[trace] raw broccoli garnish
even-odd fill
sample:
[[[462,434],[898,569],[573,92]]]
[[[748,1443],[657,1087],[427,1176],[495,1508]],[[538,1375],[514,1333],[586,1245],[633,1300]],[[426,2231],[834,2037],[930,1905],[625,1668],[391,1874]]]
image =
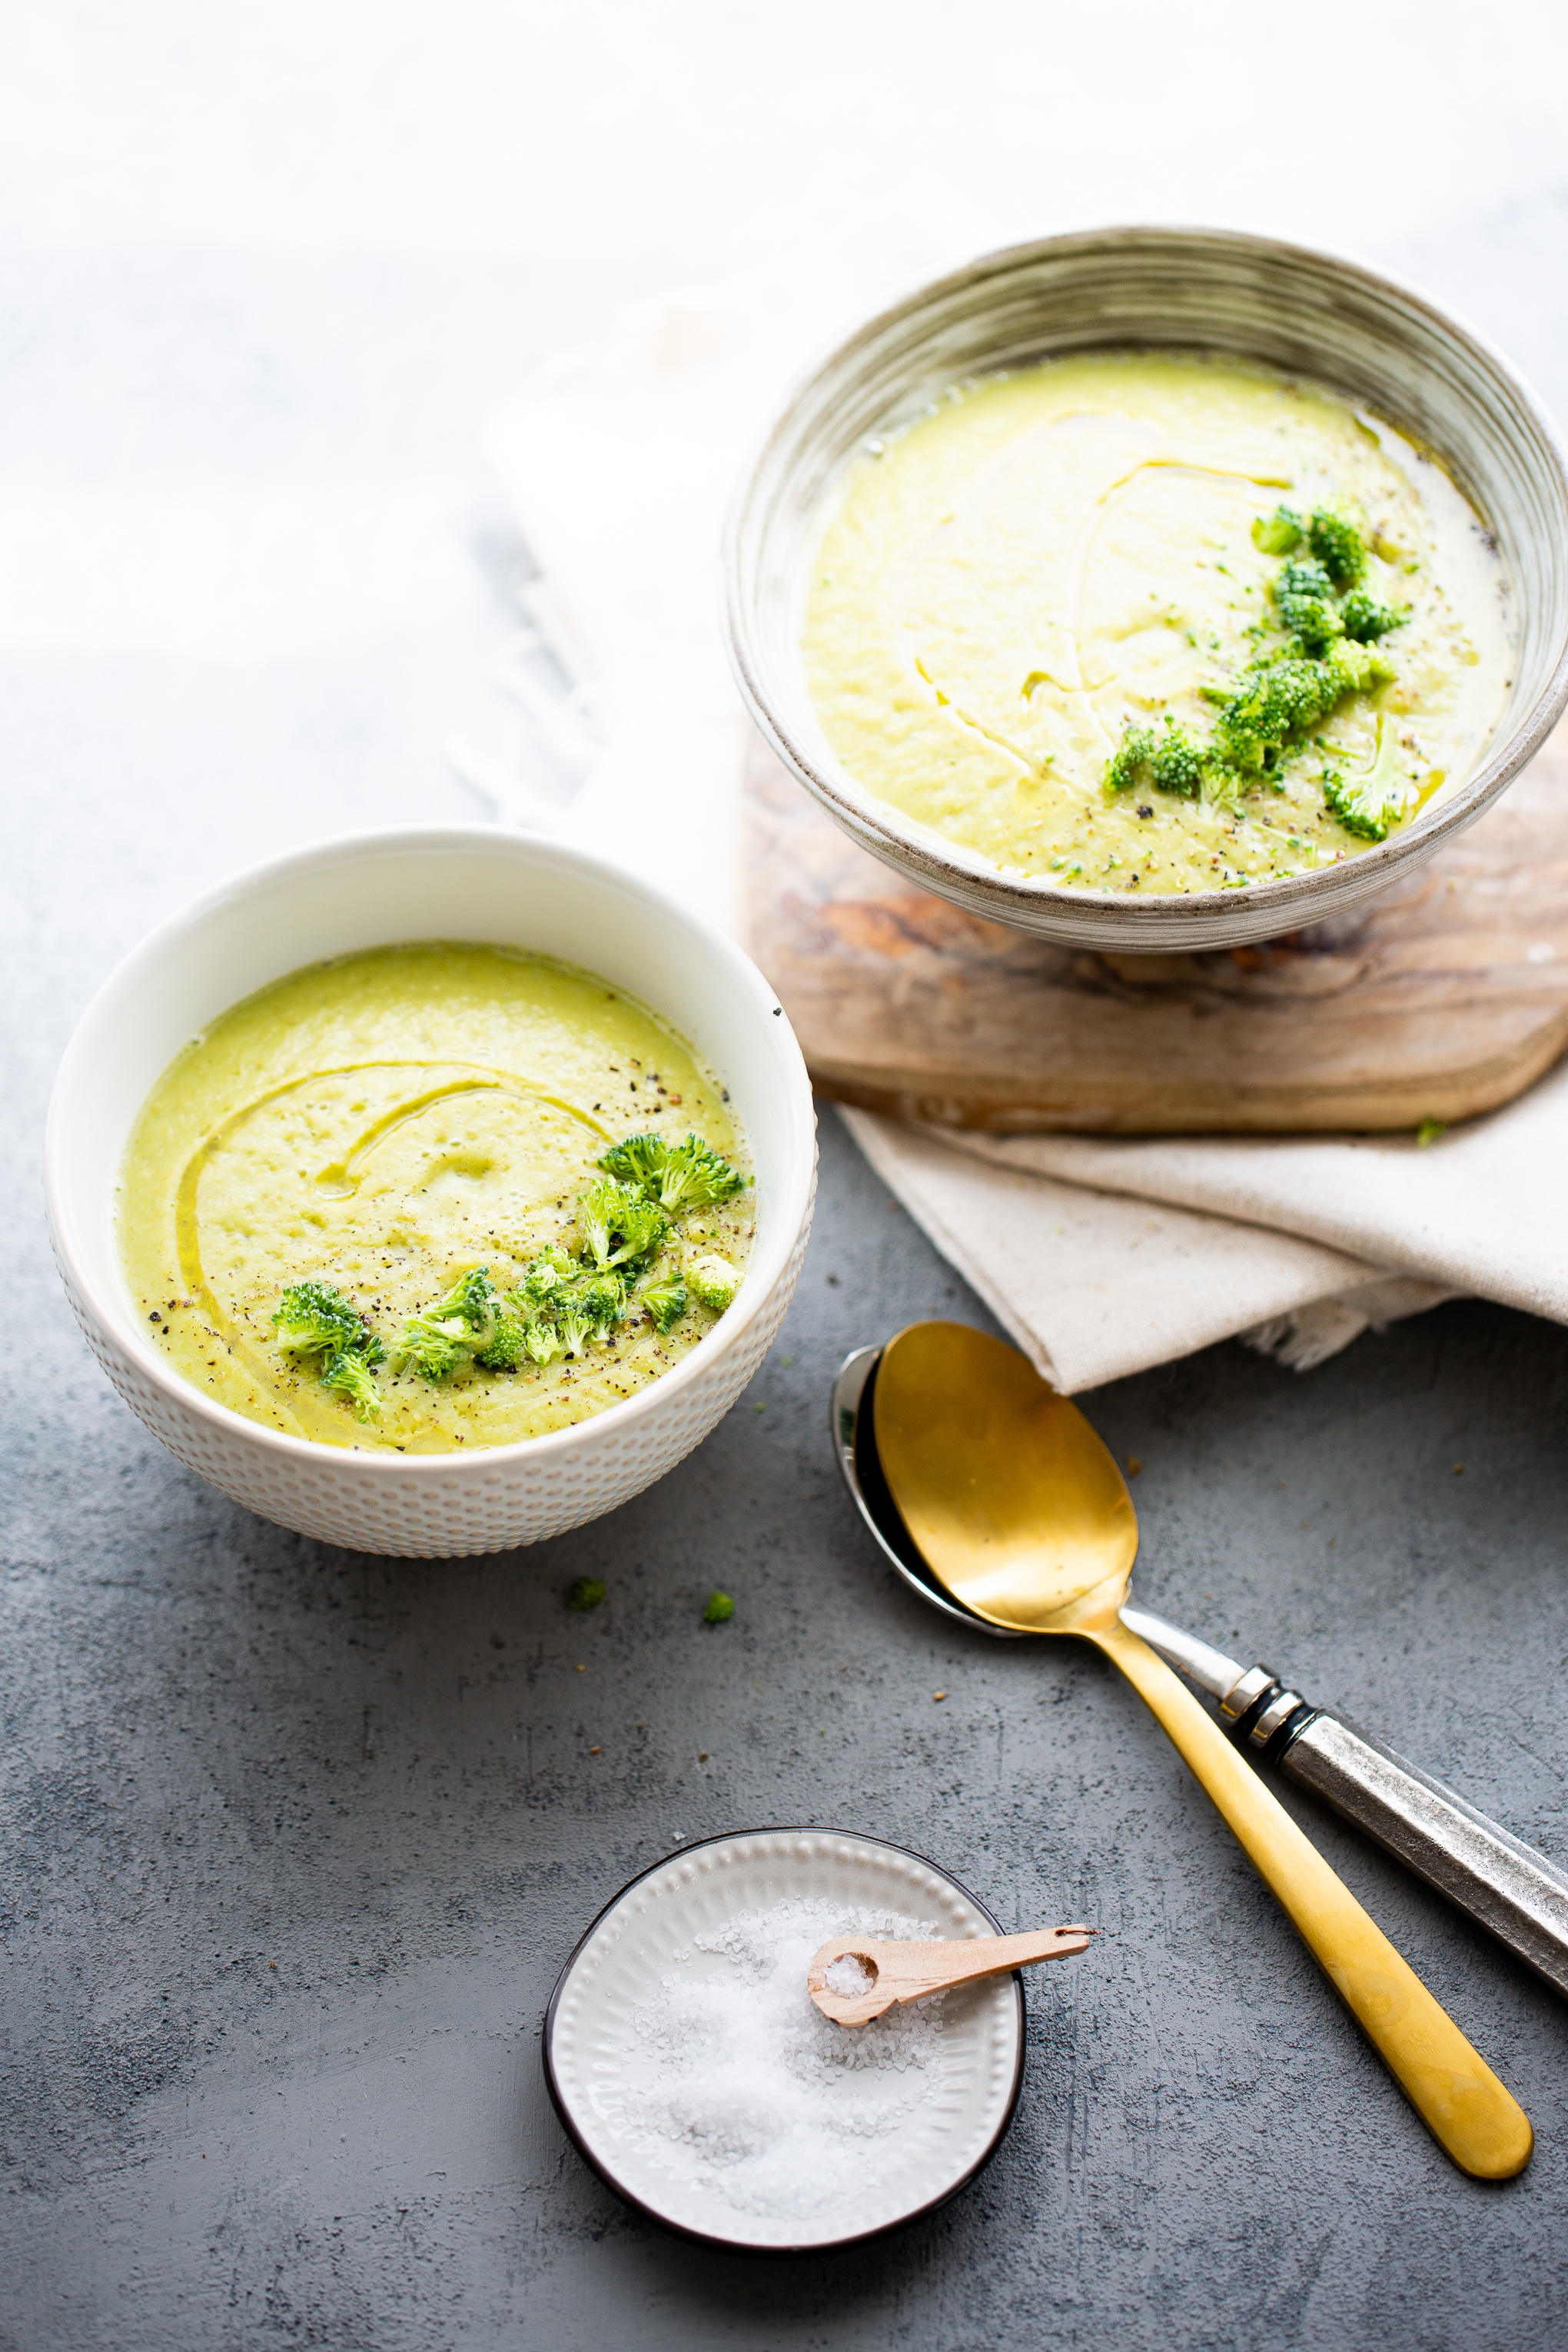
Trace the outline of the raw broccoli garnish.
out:
[[[346,1396],[359,1420],[365,1423],[377,1417],[381,1410],[381,1400],[365,1355],[342,1349],[324,1359],[320,1375],[322,1387]]]
[[[1348,772],[1332,772],[1323,779],[1325,803],[1348,832],[1373,842],[1383,841],[1404,811],[1409,787],[1397,768],[1395,733],[1385,713],[1379,715],[1375,751],[1367,767]]]
[[[1147,777],[1156,787],[1175,796],[1196,797],[1202,789],[1205,772],[1205,751],[1193,737],[1167,715],[1163,732],[1130,726],[1124,732],[1119,750],[1106,771],[1105,784],[1110,793],[1130,789]]]
[[[654,1255],[663,1242],[668,1221],[660,1204],[608,1175],[588,1188],[578,1202],[577,1217],[590,1261],[598,1269],[624,1266],[632,1272]]]
[[[1286,656],[1253,666],[1243,673],[1237,690],[1222,707],[1215,731],[1215,752],[1221,762],[1247,775],[1258,777],[1274,769],[1289,740],[1328,715],[1352,692],[1366,691],[1393,677],[1393,669],[1384,657],[1342,637],[1321,660]]]
[[[731,1304],[739,1286],[741,1278],[739,1271],[726,1259],[714,1252],[688,1259],[685,1271],[689,1287],[701,1304],[717,1313],[722,1313]]]
[[[668,1153],[664,1138],[649,1132],[626,1138],[604,1153],[595,1164],[631,1188],[644,1192],[649,1198],[657,1193],[658,1180]]]
[[[1345,596],[1339,609],[1345,635],[1363,644],[1378,639],[1409,617],[1409,608],[1393,606],[1383,603],[1364,591],[1357,590]]]
[[[1113,793],[1134,788],[1152,761],[1155,740],[1152,730],[1129,724],[1125,726],[1118,750],[1105,769],[1104,782],[1107,793]]]
[[[1345,634],[1345,623],[1333,600],[1332,583],[1324,564],[1313,558],[1288,560],[1273,584],[1273,593],[1283,628],[1299,638],[1309,655],[1321,655],[1334,639]]]
[[[514,1370],[521,1360],[526,1342],[524,1318],[494,1284],[488,1265],[464,1272],[436,1307],[406,1319],[396,1348],[399,1363],[430,1382],[439,1382],[472,1362],[489,1370]]]
[[[563,1352],[564,1342],[555,1323],[546,1318],[534,1318],[524,1325],[524,1343],[527,1353],[535,1364],[544,1367]]]
[[[626,1297],[626,1287],[615,1269],[585,1274],[567,1288],[553,1309],[552,1318],[559,1331],[566,1351],[579,1357],[593,1336],[604,1334],[625,1316]]]
[[[1358,521],[1349,508],[1342,504],[1315,506],[1308,520],[1307,536],[1311,554],[1322,564],[1335,588],[1344,590],[1356,586],[1364,573],[1366,556],[1365,541]]]
[[[271,1318],[280,1346],[294,1351],[306,1352],[349,1349],[359,1353],[376,1344],[364,1318],[335,1287],[321,1281],[307,1281],[287,1287]]]
[[[1257,518],[1250,528],[1253,543],[1263,552],[1275,555],[1289,555],[1301,542],[1305,529],[1300,516],[1282,503],[1272,516]]]
[[[319,1376],[321,1385],[346,1397],[359,1420],[369,1421],[379,1413],[382,1403],[370,1370],[384,1360],[383,1346],[364,1318],[331,1286],[316,1280],[288,1286],[271,1319],[280,1346],[295,1353],[320,1353]]]
[[[686,1283],[678,1274],[647,1285],[640,1294],[640,1301],[661,1335],[668,1332],[688,1310],[689,1294]]]
[[[574,1278],[580,1269],[565,1251],[553,1244],[548,1246],[531,1261],[516,1297],[519,1302],[531,1308],[546,1305],[563,1286]]]
[[[710,1626],[726,1622],[733,1617],[735,1605],[732,1597],[715,1590],[710,1594],[702,1614],[702,1622]]]
[[[746,1180],[692,1131],[679,1143],[671,1146],[657,1135],[643,1135],[626,1139],[602,1156],[597,1164],[627,1185],[637,1187],[645,1199],[654,1200],[671,1218],[729,1197],[742,1189]]]
[[[567,1606],[574,1612],[588,1612],[596,1609],[605,1601],[606,1589],[603,1580],[580,1576],[571,1585],[566,1595]]]

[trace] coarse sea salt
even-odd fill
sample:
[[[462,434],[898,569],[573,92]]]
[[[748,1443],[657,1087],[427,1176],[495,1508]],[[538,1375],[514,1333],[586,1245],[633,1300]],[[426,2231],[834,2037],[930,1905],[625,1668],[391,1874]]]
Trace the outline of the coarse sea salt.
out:
[[[843,1955],[829,1964],[823,1971],[823,1982],[826,1989],[841,1998],[854,1998],[868,1992],[876,1982],[875,1973],[859,1956],[850,1953]]]
[[[677,1957],[678,1967],[633,2013],[634,2042],[641,2062],[621,2104],[624,2123],[679,2179],[739,2212],[778,2220],[806,2220],[838,2203],[851,2209],[901,2154],[900,2139],[939,2092],[942,2081],[942,1996],[898,2007],[865,2027],[845,2030],[821,2016],[805,1991],[808,1961],[830,1936],[857,1935],[889,1940],[930,1940],[941,1927],[887,1911],[790,1897],[763,1911],[746,1909]],[[865,1972],[858,1969],[850,1992],[865,1990]]]

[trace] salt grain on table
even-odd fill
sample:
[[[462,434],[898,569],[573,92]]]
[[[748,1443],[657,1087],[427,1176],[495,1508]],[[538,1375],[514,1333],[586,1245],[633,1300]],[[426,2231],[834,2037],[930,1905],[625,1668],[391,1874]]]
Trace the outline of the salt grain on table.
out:
[[[846,2031],[823,2017],[806,1995],[807,1964],[830,1936],[928,1941],[942,1932],[935,1925],[889,1913],[791,1897],[763,1912],[745,1910],[711,1936],[698,1937],[654,1997],[634,2011],[634,2033],[643,2063],[624,2101],[624,2119],[680,2179],[738,2211],[775,2219],[805,2219],[838,2203],[852,2204],[900,2154],[899,2139],[941,2087],[942,2000],[902,2005],[865,2027]],[[838,1989],[862,1992],[869,1979],[854,1962],[855,1982]]]

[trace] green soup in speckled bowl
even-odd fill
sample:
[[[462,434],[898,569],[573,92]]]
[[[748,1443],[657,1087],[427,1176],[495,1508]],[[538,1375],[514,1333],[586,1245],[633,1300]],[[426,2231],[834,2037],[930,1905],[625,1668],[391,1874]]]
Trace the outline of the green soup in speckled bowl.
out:
[[[1156,951],[1240,944],[1320,920],[1376,890],[1478,817],[1532,755],[1568,701],[1568,471],[1552,423],[1498,353],[1413,291],[1327,255],[1228,233],[1125,228],[1052,239],[987,257],[871,320],[806,381],[775,425],[736,501],[723,559],[729,647],[741,689],[780,761],[862,846],[967,910],[1067,944]]]

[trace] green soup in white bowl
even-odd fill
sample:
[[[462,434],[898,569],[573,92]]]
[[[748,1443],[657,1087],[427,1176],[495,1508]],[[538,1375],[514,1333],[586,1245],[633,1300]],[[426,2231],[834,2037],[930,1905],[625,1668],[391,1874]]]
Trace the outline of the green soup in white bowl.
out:
[[[732,942],[630,875],[562,845],[478,825],[411,827],[328,841],[252,867],[168,918],[107,980],[79,1022],[56,1081],[45,1148],[46,1193],[58,1265],[89,1344],[126,1402],[184,1464],[261,1516],[354,1549],[447,1558],[536,1541],[615,1507],[660,1477],[709,1433],[752,1376],[788,1306],[809,1231],[816,1177],[815,1115],[801,1053],[765,979]],[[300,1289],[343,1318],[344,1386],[303,1314]],[[686,1151],[730,1172],[701,1202],[659,1160]],[[468,1313],[452,1293],[482,1270],[490,1288]]]

